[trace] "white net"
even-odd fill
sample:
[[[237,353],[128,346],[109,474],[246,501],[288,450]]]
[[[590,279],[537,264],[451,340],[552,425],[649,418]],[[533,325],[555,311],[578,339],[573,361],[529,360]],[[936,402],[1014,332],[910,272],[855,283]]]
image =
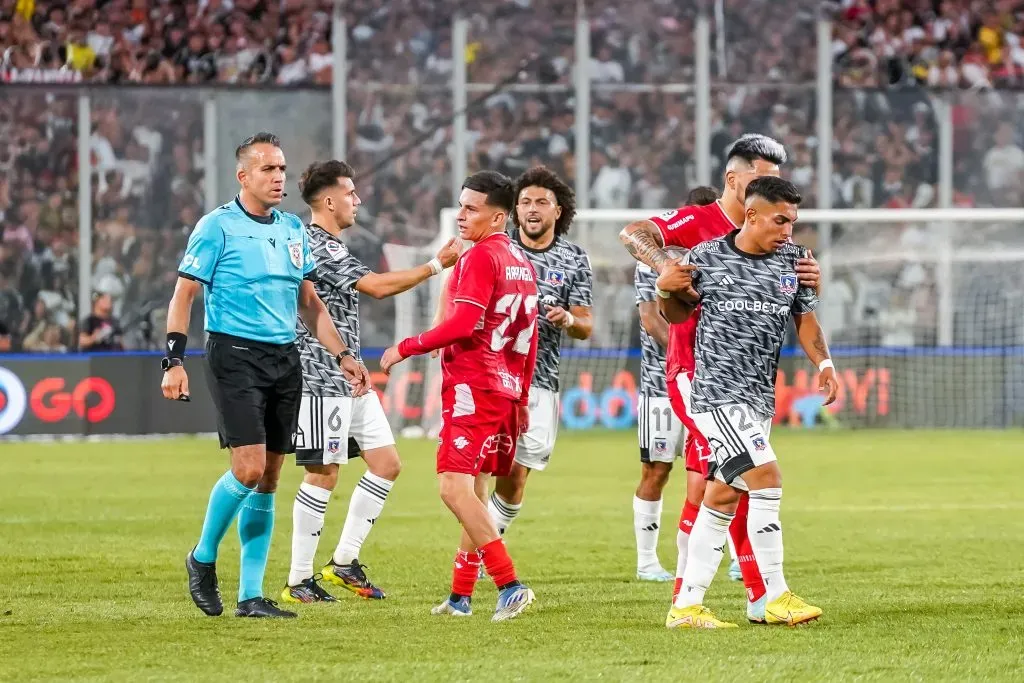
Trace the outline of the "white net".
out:
[[[837,403],[824,409],[816,389],[816,375],[791,334],[783,351],[777,386],[777,424],[796,426],[1005,428],[1024,425],[1024,209],[892,210],[803,210],[795,239],[813,250],[823,269],[821,318],[826,326],[844,385]],[[564,339],[561,372],[562,428],[629,428],[635,425],[636,393],[639,381],[639,326],[633,293],[633,261],[616,238],[623,225],[661,212],[657,210],[581,210],[568,237],[588,250],[594,274],[594,334],[587,342]],[[437,361],[421,357],[389,381],[387,396],[396,428],[419,427],[428,433],[437,426]],[[431,323],[440,282],[396,298],[395,308],[396,339],[426,329]],[[431,248],[386,246],[386,256],[392,268],[411,267],[430,258]],[[437,245],[455,233],[454,209],[443,210]]]

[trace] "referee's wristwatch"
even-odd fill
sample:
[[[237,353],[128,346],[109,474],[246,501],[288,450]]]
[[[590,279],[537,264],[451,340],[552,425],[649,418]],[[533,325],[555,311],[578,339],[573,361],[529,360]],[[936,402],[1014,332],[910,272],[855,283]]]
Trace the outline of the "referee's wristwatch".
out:
[[[165,357],[161,359],[161,369],[166,372],[168,370],[173,367],[183,366],[183,359],[174,357]]]
[[[348,357],[355,358],[355,355],[350,348],[346,348],[334,357],[339,366],[341,366],[343,358]]]

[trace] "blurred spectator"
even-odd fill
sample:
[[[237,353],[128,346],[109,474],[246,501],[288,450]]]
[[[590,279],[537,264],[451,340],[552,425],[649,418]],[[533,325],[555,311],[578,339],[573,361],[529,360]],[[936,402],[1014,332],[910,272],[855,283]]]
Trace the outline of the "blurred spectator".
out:
[[[6,353],[12,351],[12,338],[11,331],[3,320],[0,320],[0,353]]]
[[[83,351],[117,351],[123,349],[122,340],[122,331],[117,321],[113,316],[113,299],[108,293],[99,293],[93,296],[93,305],[91,314],[85,319],[79,337],[79,349]]]

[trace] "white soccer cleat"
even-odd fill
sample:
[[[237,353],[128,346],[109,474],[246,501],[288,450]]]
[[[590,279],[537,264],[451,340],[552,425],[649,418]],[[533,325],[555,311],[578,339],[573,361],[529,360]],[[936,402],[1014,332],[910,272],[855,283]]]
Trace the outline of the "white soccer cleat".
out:
[[[638,570],[636,574],[636,580],[648,582],[667,582],[672,581],[675,577],[660,566],[651,571],[644,571]]]

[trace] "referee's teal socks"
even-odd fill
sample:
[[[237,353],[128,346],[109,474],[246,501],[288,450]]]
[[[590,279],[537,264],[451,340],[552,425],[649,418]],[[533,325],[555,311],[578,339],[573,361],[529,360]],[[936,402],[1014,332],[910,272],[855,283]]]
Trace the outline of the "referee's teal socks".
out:
[[[274,523],[274,493],[253,492],[245,499],[238,518],[238,530],[241,547],[241,566],[238,598],[239,602],[264,595],[262,590]]]
[[[245,500],[252,494],[253,490],[246,487],[228,470],[215,484],[211,492],[200,539],[193,553],[194,559],[205,564],[217,561],[219,545]]]

